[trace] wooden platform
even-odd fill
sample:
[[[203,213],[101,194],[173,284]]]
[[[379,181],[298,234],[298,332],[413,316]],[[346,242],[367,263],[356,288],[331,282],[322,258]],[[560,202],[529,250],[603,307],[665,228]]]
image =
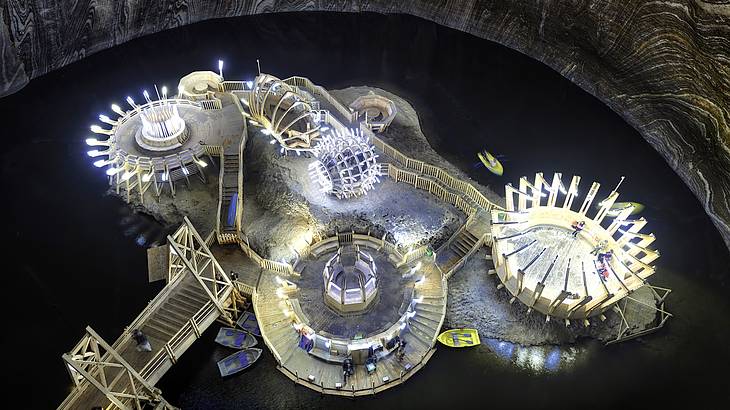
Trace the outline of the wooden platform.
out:
[[[399,361],[393,353],[378,359],[376,371],[369,374],[364,365],[355,365],[355,373],[344,382],[341,361],[318,357],[298,347],[299,335],[293,324],[292,306],[285,299],[278,296],[276,291],[278,286],[275,272],[263,271],[254,301],[254,307],[262,332],[263,338],[279,364],[278,368],[291,379],[298,383],[326,394],[353,396],[368,395],[398,385],[419,369],[432,355],[434,345],[445,315],[447,290],[446,283],[438,269],[431,263],[428,268],[418,272],[424,275],[424,280],[416,286],[414,298],[421,301],[415,305],[414,313],[401,333],[401,338],[407,342],[403,360]],[[336,387],[336,383],[343,383],[341,388]]]

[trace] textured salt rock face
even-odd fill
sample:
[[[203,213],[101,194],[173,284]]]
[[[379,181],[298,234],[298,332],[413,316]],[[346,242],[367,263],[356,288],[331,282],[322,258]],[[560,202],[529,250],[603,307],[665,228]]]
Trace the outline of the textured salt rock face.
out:
[[[263,13],[308,10],[396,13],[404,13],[420,17],[506,45],[542,61],[606,103],[637,128],[652,146],[658,150],[698,197],[730,248],[730,30],[730,0],[671,0],[656,2],[641,0],[541,0],[459,0],[400,1],[384,0],[232,0],[221,2],[202,0],[149,0],[52,2],[48,0],[6,0],[0,3],[0,96],[15,92],[33,78],[82,58],[87,55],[143,35],[207,19]]]

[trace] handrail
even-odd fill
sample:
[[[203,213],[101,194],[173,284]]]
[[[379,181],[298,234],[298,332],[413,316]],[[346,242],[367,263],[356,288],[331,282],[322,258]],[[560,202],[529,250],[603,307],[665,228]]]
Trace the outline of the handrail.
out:
[[[297,76],[293,76],[281,81],[287,84],[303,88],[311,93],[315,96],[322,97],[340,113],[343,117],[349,121],[353,121],[353,113],[344,107],[341,103],[331,96],[327,90],[320,86],[316,85],[310,80],[308,78]]]
[[[219,153],[219,173],[218,196],[218,203],[216,219],[216,232],[218,237],[218,241],[221,242],[220,238],[221,232],[221,219],[223,196],[223,187],[225,164],[225,157],[222,148]]]
[[[446,171],[440,168],[412,158],[407,156],[388,144],[378,137],[371,133],[370,137],[373,144],[385,154],[394,159],[399,163],[409,169],[434,178],[447,187],[462,194],[486,211],[494,209],[504,209],[504,208],[492,202],[488,199],[471,184],[455,177]],[[399,168],[395,167],[402,172],[408,172]]]

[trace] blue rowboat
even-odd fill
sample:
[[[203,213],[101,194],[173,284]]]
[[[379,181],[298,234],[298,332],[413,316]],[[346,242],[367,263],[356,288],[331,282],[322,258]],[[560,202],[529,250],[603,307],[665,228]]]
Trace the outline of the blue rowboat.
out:
[[[241,330],[225,327],[220,328],[215,340],[219,344],[228,347],[238,349],[250,348],[257,344],[256,338],[251,334]]]
[[[256,348],[248,348],[239,351],[217,362],[220,374],[223,377],[229,376],[237,373],[249,367],[258,360],[262,352],[262,349]]]

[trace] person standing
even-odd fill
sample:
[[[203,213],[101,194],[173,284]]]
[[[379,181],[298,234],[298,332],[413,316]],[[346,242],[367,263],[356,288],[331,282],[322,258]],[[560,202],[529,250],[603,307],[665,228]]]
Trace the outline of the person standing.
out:
[[[133,337],[136,343],[136,347],[137,351],[151,352],[152,348],[150,343],[147,337],[138,329],[134,329],[132,333],[132,337]]]
[[[583,230],[585,225],[585,221],[580,220],[582,221],[573,222],[570,226],[574,229],[571,235],[575,238],[577,237],[578,233],[579,233]]]

